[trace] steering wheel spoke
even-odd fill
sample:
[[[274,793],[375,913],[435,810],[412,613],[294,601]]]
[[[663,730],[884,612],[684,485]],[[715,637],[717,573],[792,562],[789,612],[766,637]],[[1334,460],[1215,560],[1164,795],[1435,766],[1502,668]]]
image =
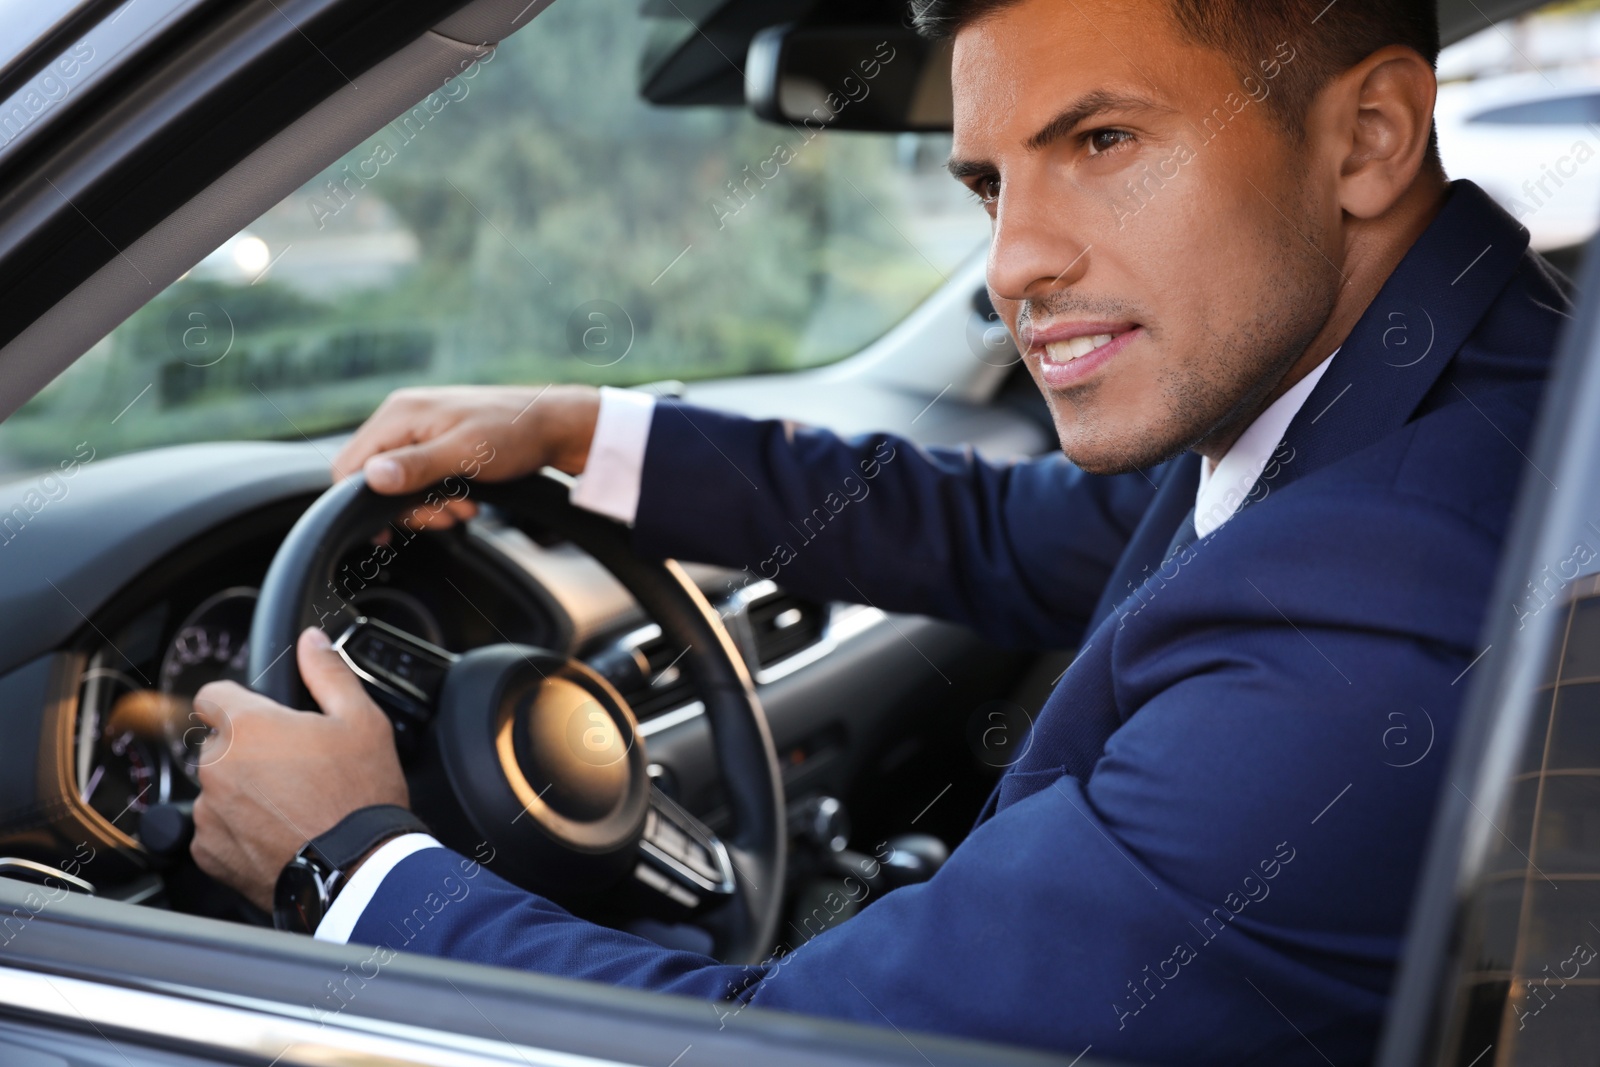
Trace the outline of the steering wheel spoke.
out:
[[[699,820],[657,788],[652,787],[651,801],[640,843],[639,862],[634,871],[634,880],[674,905],[684,913],[700,911],[726,902],[738,890],[729,851],[717,836]]]
[[[333,647],[364,684],[368,691],[394,722],[397,733],[405,735],[418,733],[433,720],[446,675],[460,657],[382,621],[360,615],[334,641]]]

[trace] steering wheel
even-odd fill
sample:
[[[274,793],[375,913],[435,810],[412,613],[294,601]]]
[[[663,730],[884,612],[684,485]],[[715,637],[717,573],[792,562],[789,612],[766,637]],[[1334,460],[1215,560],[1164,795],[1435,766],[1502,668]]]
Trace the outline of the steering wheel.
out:
[[[347,598],[406,548],[417,517],[450,494],[460,499],[464,480],[403,498],[376,494],[357,473],[331,487],[305,512],[283,541],[266,575],[251,624],[249,670],[255,690],[290,707],[311,707],[292,652],[302,628],[320,623],[393,720],[399,738],[416,756],[408,770],[415,807],[445,843],[477,854],[492,870],[521,886],[608,916],[645,916],[692,921],[711,932],[717,958],[733,963],[757,963],[774,940],[782,894],[786,837],[783,793],[769,728],[742,658],[713,608],[676,562],[643,560],[632,550],[628,528],[569,503],[567,485],[542,473],[503,483],[471,483],[472,499],[491,504],[516,526],[554,531],[589,553],[623,584],[678,648],[705,708],[735,830],[722,839],[653,785],[635,717],[618,690],[589,666],[560,652],[507,642],[456,655],[353,610]],[[370,544],[371,558],[340,567],[352,548]],[[371,541],[385,527],[392,535],[386,545]]]

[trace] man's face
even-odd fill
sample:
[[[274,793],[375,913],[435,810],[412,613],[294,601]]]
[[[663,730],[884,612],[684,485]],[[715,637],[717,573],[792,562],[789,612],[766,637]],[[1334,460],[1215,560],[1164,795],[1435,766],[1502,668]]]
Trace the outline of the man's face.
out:
[[[1208,440],[1231,439],[1260,408],[1327,321],[1340,285],[1336,188],[1312,163],[1318,148],[1287,136],[1263,104],[1307,42],[1289,41],[1255,64],[1252,79],[1222,55],[1181,37],[1163,0],[1022,0],[961,30],[954,43],[955,136],[951,169],[981,197],[995,220],[987,275],[991,295],[1050,406],[1066,456],[1088,471],[1111,473],[1146,467]]]

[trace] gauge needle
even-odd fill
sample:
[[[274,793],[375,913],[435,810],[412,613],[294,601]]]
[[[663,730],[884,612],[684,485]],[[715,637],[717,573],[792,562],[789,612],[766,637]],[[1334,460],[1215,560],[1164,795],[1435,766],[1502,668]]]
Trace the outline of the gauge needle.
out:
[[[141,801],[145,794],[149,791],[150,787],[147,785],[114,817],[110,820],[113,824],[117,823],[121,818],[125,814],[137,804]]]
[[[103,764],[95,767],[93,772],[88,781],[84,786],[82,792],[82,799],[87,802],[91,797],[98,784],[101,780],[105,772],[105,768]]]

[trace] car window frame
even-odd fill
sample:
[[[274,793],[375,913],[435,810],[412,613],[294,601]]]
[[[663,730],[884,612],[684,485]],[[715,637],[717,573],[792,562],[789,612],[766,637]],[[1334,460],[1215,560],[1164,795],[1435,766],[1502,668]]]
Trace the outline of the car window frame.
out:
[[[776,1067],[940,1064],[944,1067],[1027,1067],[1095,1061],[972,1041],[751,1007],[731,1014],[708,1001],[356,945],[336,945],[256,927],[82,896],[0,878],[0,916],[13,916],[0,966],[0,1020],[23,1018],[65,1029],[98,1031],[109,1044],[262,1062],[321,1062],[316,1054],[366,1052],[410,1062],[473,1067],[482,1064],[564,1067],[659,1066],[693,1047],[695,1064],[710,1067],[758,1062]],[[341,1009],[314,1006],[329,988],[343,990]]]
[[[1567,618],[1564,611],[1545,611],[1522,620],[1513,611],[1489,611],[1480,643],[1485,651],[1469,669],[1460,722],[1413,901],[1404,954],[1397,973],[1376,1064],[1380,1067],[1407,1067],[1436,1061],[1451,1034],[1455,978],[1471,963],[1464,958],[1466,921],[1476,877],[1497,828],[1496,814],[1506,810],[1515,767],[1536,721],[1537,695],[1551,648]],[[1565,558],[1584,523],[1582,503],[1600,490],[1600,365],[1600,236],[1588,242],[1572,320],[1564,332],[1544,397],[1490,603],[1514,606],[1539,577],[1544,560]]]

